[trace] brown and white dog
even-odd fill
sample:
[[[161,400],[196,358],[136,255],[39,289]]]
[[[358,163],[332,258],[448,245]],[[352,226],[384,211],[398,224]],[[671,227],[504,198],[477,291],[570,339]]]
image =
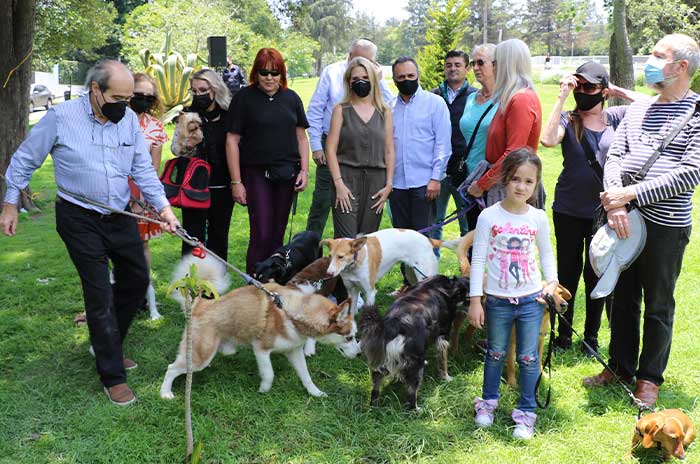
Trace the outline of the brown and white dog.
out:
[[[192,153],[192,149],[187,148],[187,144],[188,140],[193,141],[202,141],[203,135],[201,128],[202,121],[199,115],[195,112],[180,112],[178,116],[178,120],[171,146],[172,152],[178,156],[188,156]]]
[[[668,461],[673,457],[685,459],[685,447],[689,446],[695,438],[695,429],[693,423],[687,415],[678,409],[668,409],[641,417],[637,422],[632,441],[632,451],[641,444],[644,448],[651,448],[655,443],[662,448],[664,460]]]
[[[320,244],[329,246],[331,262],[327,271],[329,276],[340,276],[353,303],[352,312],[356,314],[358,297],[361,290],[366,305],[373,305],[376,297],[376,283],[398,262],[405,264],[407,277],[412,284],[437,274],[438,264],[430,239],[416,231],[407,229],[388,228],[355,239],[343,238],[322,240]]]
[[[216,300],[197,298],[192,311],[192,368],[195,372],[206,368],[217,353],[234,354],[239,346],[250,345],[255,354],[261,379],[259,393],[270,391],[274,377],[270,356],[271,352],[284,352],[309,394],[313,396],[326,396],[313,382],[308,371],[303,351],[304,344],[308,338],[314,338],[322,343],[332,344],[347,357],[352,358],[359,354],[360,348],[355,338],[356,325],[350,311],[350,301],[336,305],[321,295],[305,293],[294,288],[271,283],[265,285],[270,291],[278,293],[282,303],[282,308],[277,307],[262,291],[252,285],[236,289]],[[183,332],[177,357],[168,367],[159,393],[163,399],[173,399],[172,382],[180,375],[186,373],[186,331]]]

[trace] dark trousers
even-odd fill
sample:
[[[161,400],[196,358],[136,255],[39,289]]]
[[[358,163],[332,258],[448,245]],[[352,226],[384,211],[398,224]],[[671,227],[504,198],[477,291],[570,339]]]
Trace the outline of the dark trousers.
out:
[[[572,296],[567,311],[564,315],[558,315],[559,320],[558,331],[560,339],[570,340],[573,332],[568,324],[560,322],[563,316],[569,324],[573,324],[575,296],[582,271],[584,280],[586,313],[584,328],[584,338],[589,345],[594,348],[598,347],[598,334],[601,323],[603,309],[607,302],[609,310],[611,299],[591,299],[590,295],[598,280],[589,261],[589,250],[592,237],[593,219],[579,218],[554,211],[553,218],[556,240],[558,277],[561,284],[569,290]]]
[[[273,183],[264,177],[265,167],[243,166],[241,174],[243,183],[246,189],[246,194],[250,226],[250,237],[246,260],[246,269],[249,274],[253,272],[255,264],[268,258],[276,249],[282,245],[294,194],[294,185],[295,179],[282,183]]]
[[[211,201],[210,208],[204,209],[182,208],[182,226],[190,235],[199,239],[214,253],[227,261],[229,230],[234,203],[230,187],[224,188],[210,188]],[[181,255],[190,253],[193,247],[182,241]]]
[[[322,237],[331,207],[332,207],[333,193],[332,189],[333,185],[330,172],[327,165],[317,165],[315,173],[315,182],[311,205],[308,213],[306,230],[317,232]],[[326,134],[322,135],[322,147],[325,152]]]
[[[681,270],[684,251],[689,241],[691,226],[679,228],[660,226],[645,219],[647,231],[646,244],[642,252],[633,265],[621,274],[615,290],[611,315],[610,366],[623,375],[636,375],[638,379],[648,380],[658,385],[664,382],[663,373],[667,365],[671,346],[675,307],[674,292],[676,282]],[[643,331],[641,355],[639,355],[642,294],[644,299]]]
[[[126,375],[123,365],[122,345],[134,316],[143,303],[149,279],[143,248],[135,219],[121,215],[103,216],[58,198],[56,205],[56,229],[64,242],[81,280],[87,323],[96,360],[97,371],[104,386],[109,387],[126,382]],[[110,284],[108,263],[111,259],[115,284]]]
[[[391,218],[393,227],[418,230],[425,228],[433,224],[436,212],[436,208],[435,201],[427,201],[426,194],[427,186],[407,189],[394,189],[390,195],[389,201],[392,213]],[[404,283],[408,283],[405,273],[403,263],[401,267],[404,278]]]

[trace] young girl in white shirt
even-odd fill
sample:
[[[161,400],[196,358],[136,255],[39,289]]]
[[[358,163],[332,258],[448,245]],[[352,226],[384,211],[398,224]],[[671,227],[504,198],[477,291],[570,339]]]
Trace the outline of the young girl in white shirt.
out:
[[[548,220],[545,212],[527,204],[541,179],[541,161],[528,147],[512,151],[502,162],[501,179],[506,191],[505,199],[482,211],[477,223],[472,258],[469,318],[472,325],[481,329],[486,321],[488,337],[488,348],[485,360],[482,396],[474,399],[476,426],[487,427],[492,425],[499,398],[499,388],[502,370],[507,353],[512,326],[515,322],[517,360],[519,367],[520,399],[512,414],[516,426],[512,434],[516,439],[531,439],[536,419],[535,385],[538,375],[538,339],[544,311],[542,293],[553,294],[558,284],[555,261],[550,241]],[[535,258],[535,247],[539,253],[541,267],[547,283],[544,289]],[[485,293],[486,299],[482,307],[482,297]]]

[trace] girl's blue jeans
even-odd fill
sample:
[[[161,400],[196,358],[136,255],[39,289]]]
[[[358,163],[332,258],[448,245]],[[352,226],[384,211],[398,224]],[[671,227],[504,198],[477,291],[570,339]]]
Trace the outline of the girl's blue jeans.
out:
[[[536,301],[539,293],[513,299],[502,299],[491,296],[486,297],[485,308],[488,337],[488,349],[485,356],[484,379],[482,395],[483,399],[490,400],[499,399],[499,389],[502,371],[507,354],[512,328],[515,322],[516,344],[516,358],[519,368],[520,397],[517,408],[523,411],[532,412],[536,409],[535,392],[535,386],[539,373],[538,350],[538,341],[542,319],[544,311],[544,306]]]

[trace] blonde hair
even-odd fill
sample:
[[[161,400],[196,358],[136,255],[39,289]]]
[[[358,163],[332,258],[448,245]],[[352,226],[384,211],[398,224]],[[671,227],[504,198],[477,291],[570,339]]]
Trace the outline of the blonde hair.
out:
[[[219,107],[224,110],[228,110],[229,105],[231,98],[231,93],[219,74],[210,69],[201,69],[193,74],[190,78],[190,85],[194,79],[203,80],[209,83],[210,87],[214,90],[214,98]]]
[[[350,80],[353,69],[357,67],[361,67],[365,69],[368,75],[371,86],[370,96],[372,104],[380,113],[383,117],[389,109],[384,100],[381,91],[379,77],[372,62],[363,57],[354,57],[349,63],[347,69],[344,74],[343,81],[345,94],[341,104],[350,103],[353,94],[350,85]]]
[[[164,112],[164,106],[160,97],[156,84],[155,80],[151,77],[144,73],[135,73],[133,76],[135,83],[144,82],[148,82],[152,86],[154,94],[155,100],[153,104],[149,109],[147,113],[154,117],[159,118]]]
[[[529,49],[525,43],[518,39],[509,39],[497,45],[494,54],[494,60],[496,63],[496,78],[494,88],[493,100],[499,102],[499,111],[505,113],[509,102],[516,93],[527,88],[534,88],[533,82],[531,76],[531,57]]]

